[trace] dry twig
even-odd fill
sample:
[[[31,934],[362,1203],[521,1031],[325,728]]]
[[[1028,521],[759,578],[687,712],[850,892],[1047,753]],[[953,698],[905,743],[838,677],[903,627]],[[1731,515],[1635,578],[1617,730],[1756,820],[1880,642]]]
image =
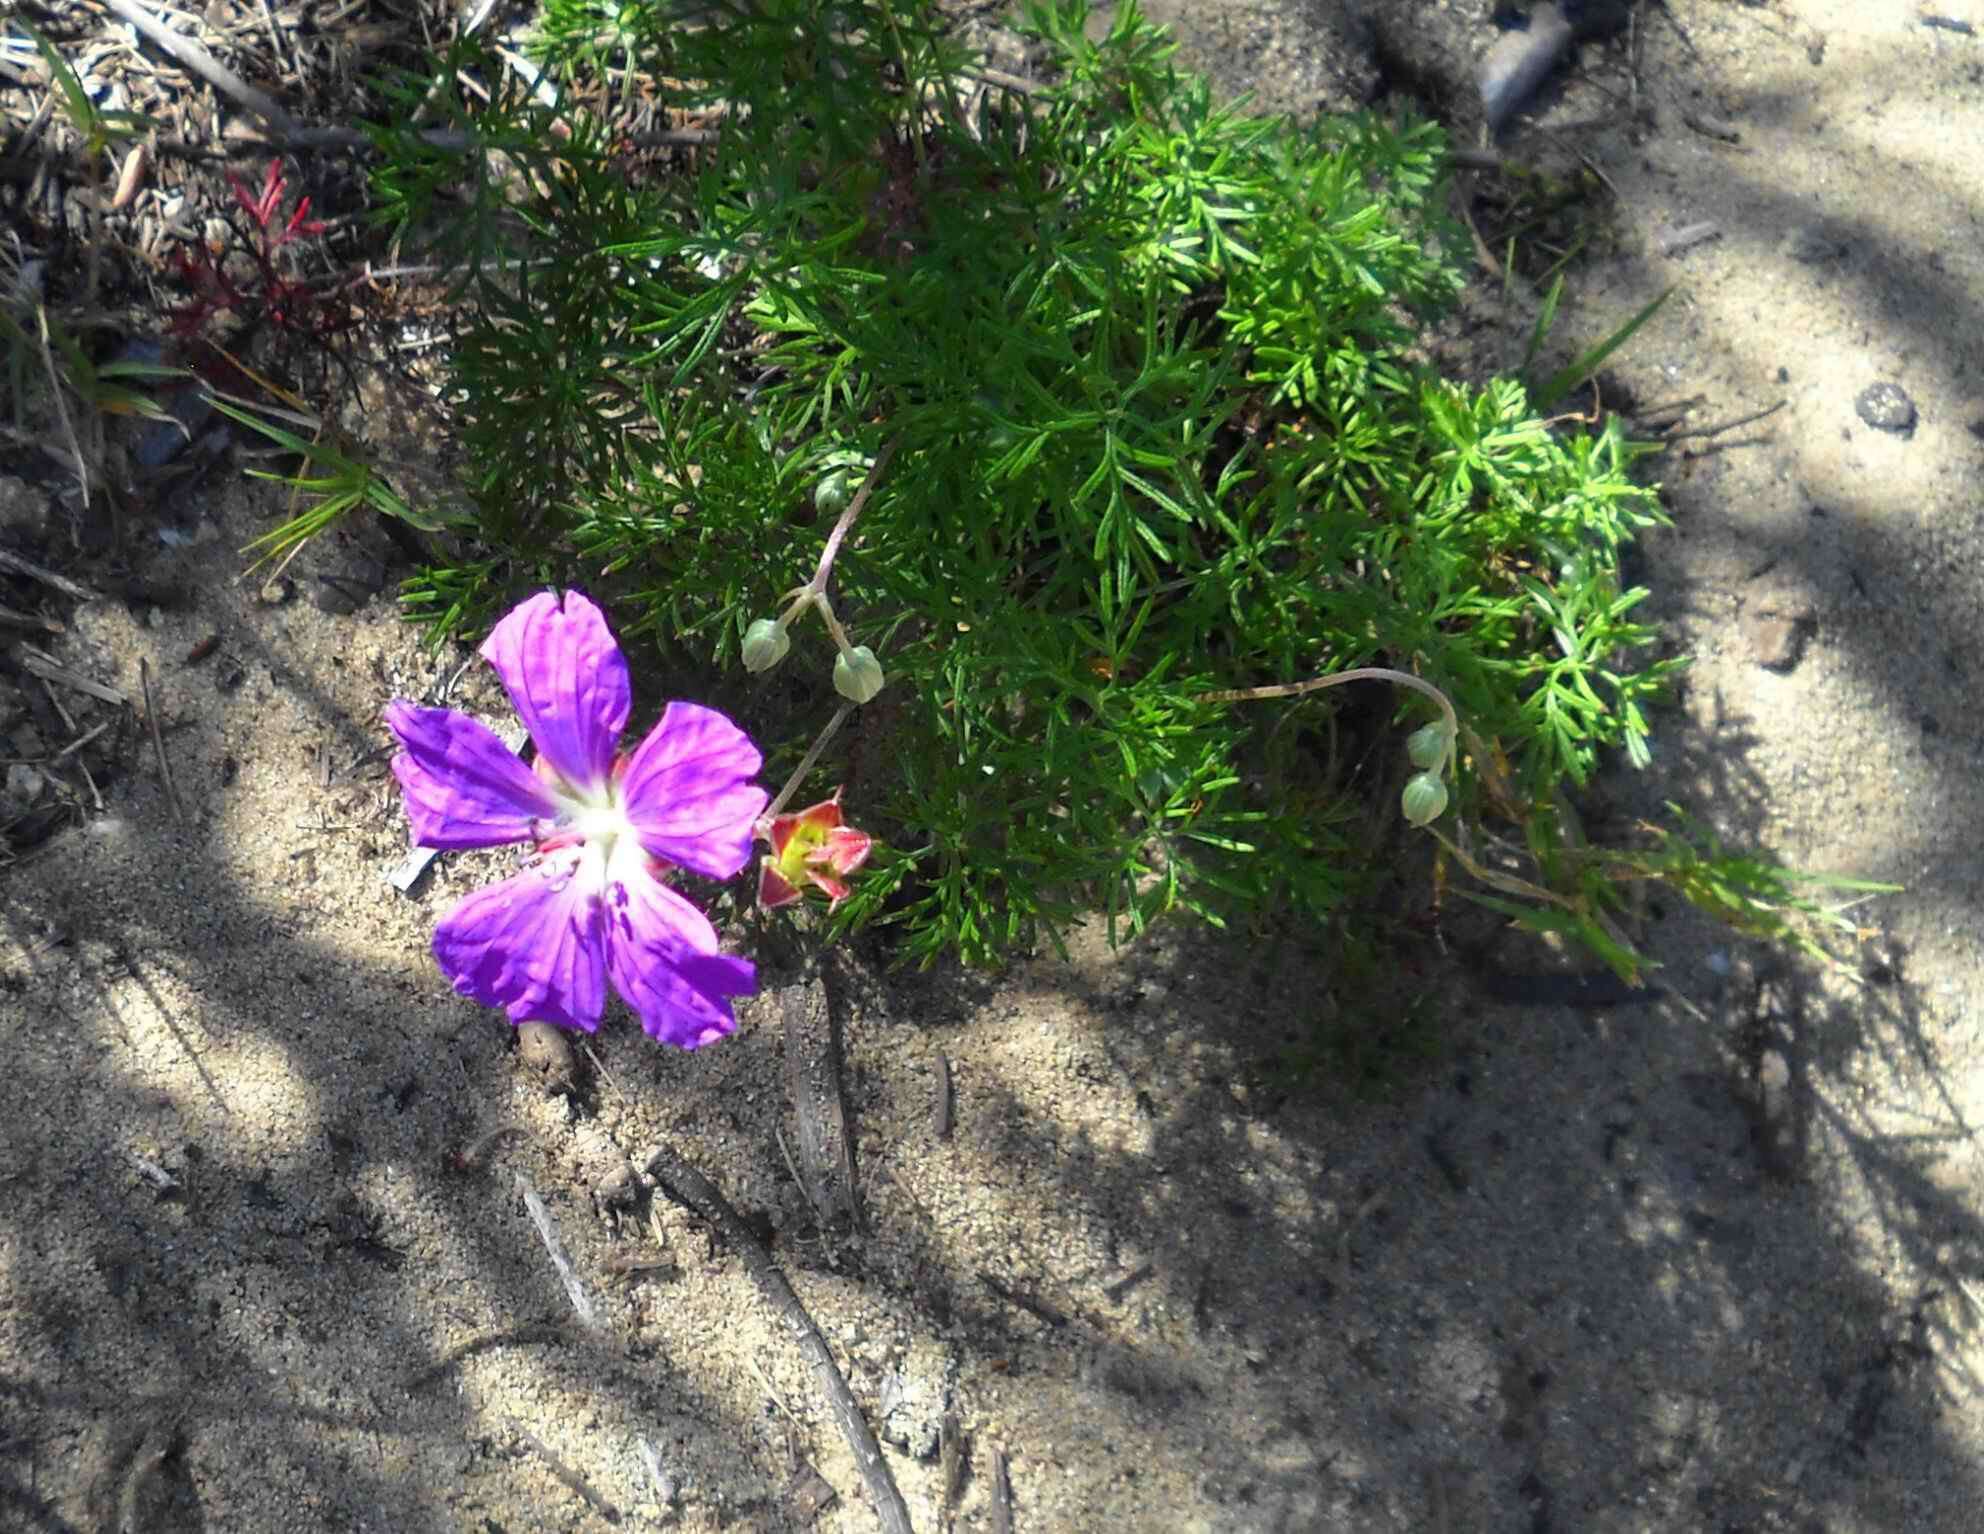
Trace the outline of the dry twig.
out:
[[[511,1426],[525,1445],[539,1457],[553,1476],[611,1523],[618,1523],[621,1518],[620,1510],[599,1492],[576,1470],[567,1464],[539,1438],[519,1421],[512,1417]]]
[[[57,368],[52,354],[46,308],[37,306],[39,348],[44,367],[47,373],[56,410],[64,435],[69,444],[82,505],[88,508],[91,492],[90,463],[69,412],[65,397],[64,380]]]
[[[1722,231],[1719,225],[1711,221],[1700,221],[1663,230],[1656,238],[1656,247],[1662,256],[1674,256],[1703,243],[1721,238]]]
[[[58,763],[81,750],[107,731],[116,721],[112,718],[101,722],[86,733],[73,740],[56,752],[50,760]]]
[[[939,1434],[942,1489],[941,1512],[944,1528],[948,1530],[953,1526],[955,1511],[963,1488],[968,1465],[965,1440],[960,1418],[954,1408],[947,1406],[941,1417]]]
[[[514,1175],[527,1210],[549,1255],[551,1261],[582,1324],[596,1330],[601,1324],[596,1310],[563,1246],[555,1225],[547,1209],[528,1180],[519,1173]]]
[[[990,1490],[992,1506],[992,1527],[996,1534],[1012,1534],[1013,1526],[1012,1497],[1007,1456],[1003,1446],[994,1445],[991,1450]]]
[[[59,620],[21,611],[0,604],[0,625],[33,629],[58,635],[66,630]]]
[[[844,1213],[856,1231],[861,1224],[852,1153],[826,987],[816,975],[780,993],[786,1082],[796,1115],[800,1182],[823,1230],[832,1217]]]
[[[151,689],[148,659],[140,657],[140,670],[145,712],[164,786],[177,824],[184,828],[186,824],[186,815],[172,776]]]
[[[952,1068],[947,1056],[940,1051],[936,1056],[936,1076],[934,1108],[935,1132],[938,1140],[948,1140],[953,1132],[954,1122],[954,1088]]]
[[[1710,438],[1769,417],[1788,405],[1788,399],[1781,399],[1769,406],[1707,427],[1665,433],[1660,440],[1664,442],[1673,442],[1696,438]]]
[[[212,57],[199,42],[167,27],[136,0],[104,0],[105,5],[168,55],[281,132],[290,135],[299,129],[294,119],[275,100],[243,80]]]
[[[99,593],[53,570],[0,547],[0,568],[38,581],[75,600],[83,602],[101,600]]]
[[[129,699],[116,689],[87,677],[64,666],[34,646],[23,642],[16,649],[16,657],[23,669],[49,683],[57,683],[119,707],[129,707]],[[74,724],[56,703],[57,713],[64,713],[65,723],[73,730]]]
[[[514,1124],[501,1124],[487,1131],[475,1139],[466,1149],[454,1156],[452,1164],[457,1171],[473,1172],[482,1170],[496,1146],[506,1138],[522,1134],[522,1130]]]
[[[819,1330],[768,1253],[714,1185],[703,1174],[664,1144],[651,1151],[644,1168],[677,1200],[711,1224],[740,1257],[765,1303],[775,1311],[808,1363],[853,1454],[884,1534],[914,1534],[908,1510],[880,1448]]]
[[[217,157],[212,150],[174,140],[160,141],[159,152],[199,158],[227,157],[238,151],[262,153],[272,148],[282,150],[317,149],[370,150],[374,141],[357,129],[337,127],[307,127],[300,124],[274,99],[246,82],[218,61],[197,41],[167,27],[135,0],[102,0],[107,7],[180,64],[267,124],[270,132],[260,140],[234,140],[226,153]],[[423,142],[435,147],[460,150],[471,146],[470,136],[455,130],[428,130],[419,135]]]

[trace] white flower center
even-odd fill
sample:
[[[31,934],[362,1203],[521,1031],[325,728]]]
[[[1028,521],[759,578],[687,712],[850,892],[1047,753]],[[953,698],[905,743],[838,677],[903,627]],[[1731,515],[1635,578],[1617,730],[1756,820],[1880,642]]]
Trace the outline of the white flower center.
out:
[[[610,781],[594,794],[582,795],[566,789],[558,794],[566,809],[559,822],[559,832],[577,835],[582,841],[576,852],[574,875],[587,888],[602,895],[615,884],[622,885],[646,871],[648,859],[633,825],[619,799],[616,783]]]
[[[614,844],[620,836],[633,834],[633,828],[620,805],[609,803],[605,805],[582,808],[569,820],[570,828],[582,836],[588,844],[598,843],[610,856]]]

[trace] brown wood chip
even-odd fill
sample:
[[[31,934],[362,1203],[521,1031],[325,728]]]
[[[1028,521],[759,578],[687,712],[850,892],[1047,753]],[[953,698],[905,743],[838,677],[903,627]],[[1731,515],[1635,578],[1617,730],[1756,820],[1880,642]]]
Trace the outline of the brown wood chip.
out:
[[[992,1527],[996,1534],[1013,1534],[1013,1511],[1008,1458],[1003,1446],[993,1445],[991,1452],[990,1484]]]
[[[952,1068],[948,1057],[941,1052],[936,1055],[936,1077],[934,1111],[934,1125],[938,1140],[949,1140],[954,1129],[954,1085]]]
[[[783,1493],[783,1499],[791,1516],[803,1523],[811,1523],[822,1513],[830,1509],[838,1499],[838,1493],[811,1464],[801,1462]]]
[[[858,1230],[860,1223],[853,1157],[841,1085],[839,1044],[824,983],[816,976],[780,991],[787,1090],[793,1104],[797,1126],[797,1154],[807,1196],[821,1222],[844,1217]]]

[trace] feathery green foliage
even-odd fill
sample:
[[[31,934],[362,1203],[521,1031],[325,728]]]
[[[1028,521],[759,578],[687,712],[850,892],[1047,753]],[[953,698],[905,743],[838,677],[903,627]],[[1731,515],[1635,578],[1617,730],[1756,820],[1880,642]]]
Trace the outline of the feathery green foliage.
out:
[[[1646,761],[1646,706],[1677,665],[1631,659],[1652,639],[1618,573],[1621,546],[1662,516],[1616,428],[1568,437],[1545,427],[1519,382],[1455,385],[1413,360],[1423,326],[1457,294],[1463,244],[1442,208],[1443,141],[1433,125],[1364,115],[1301,126],[1218,106],[1129,4],[1097,41],[1080,0],[1035,0],[1024,16],[1051,83],[1029,92],[986,82],[925,5],[886,0],[724,0],[674,7],[549,0],[534,92],[493,62],[481,77],[511,81],[485,107],[435,95],[454,67],[407,82],[404,99],[454,113],[473,147],[449,151],[403,124],[375,129],[389,156],[376,187],[404,236],[430,231],[461,260],[474,314],[451,359],[480,525],[454,565],[425,572],[406,601],[440,628],[475,628],[528,585],[570,579],[609,599],[625,628],[731,669],[746,630],[812,572],[848,489],[887,459],[832,571],[833,603],[854,639],[880,656],[889,684],[822,765],[884,845],[837,919],[901,922],[910,954],[987,959],[1098,904],[1132,930],[1172,907],[1210,916],[1269,905],[1327,917],[1381,874],[1396,845],[1351,823],[1396,815],[1405,729],[1426,716],[1404,691],[1367,697],[1361,725],[1320,699],[1222,704],[1205,696],[1380,664],[1427,680],[1452,700],[1465,729],[1453,787],[1459,827],[1492,813],[1514,820],[1541,863],[1576,861],[1555,806],[1613,748]],[[663,82],[663,106],[703,114],[717,131],[674,163],[609,137],[585,105],[634,74]],[[760,695],[754,727],[789,763],[830,711],[827,635],[813,627]],[[1551,914],[1631,968],[1582,865],[1558,866]],[[444,192],[470,190],[436,228]]]

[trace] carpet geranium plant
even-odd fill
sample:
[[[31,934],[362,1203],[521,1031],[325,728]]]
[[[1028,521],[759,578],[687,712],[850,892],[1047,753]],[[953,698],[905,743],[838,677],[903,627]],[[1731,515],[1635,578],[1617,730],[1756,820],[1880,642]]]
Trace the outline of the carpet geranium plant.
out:
[[[768,795],[752,782],[762,757],[745,733],[719,711],[674,701],[631,752],[618,749],[632,707],[628,665],[598,606],[579,593],[533,595],[498,622],[480,651],[502,681],[536,749],[535,766],[526,766],[487,725],[456,711],[394,700],[385,719],[402,749],[393,760],[416,846],[455,850],[531,842],[535,850],[521,872],[463,899],[436,929],[432,951],[458,992],[511,1017],[593,1032],[603,1014],[608,980],[655,1039],[691,1050],[731,1033],[736,1025],[730,998],[754,991],[755,965],[722,952],[712,922],[665,879],[670,866],[722,881],[744,869]]]
[[[1545,417],[1556,385],[1441,377],[1433,326],[1464,285],[1468,234],[1449,214],[1447,143],[1432,123],[1367,113],[1295,123],[1218,105],[1128,0],[1098,27],[1081,0],[1031,0],[1020,9],[1028,78],[982,67],[950,24],[956,8],[897,0],[767,0],[697,9],[548,0],[528,43],[543,89],[471,38],[396,82],[376,139],[378,212],[452,271],[460,304],[445,366],[472,517],[450,531],[402,597],[438,633],[477,630],[550,575],[612,590],[627,629],[675,672],[709,679],[796,787],[816,763],[876,837],[843,826],[837,796],[788,816],[748,784],[760,754],[727,717],[680,703],[619,768],[612,753],[628,711],[624,664],[590,602],[537,596],[499,622],[487,648],[540,744],[534,775],[467,721],[399,704],[392,715],[416,834],[433,846],[535,841],[537,862],[449,916],[435,950],[458,988],[511,1014],[593,1027],[610,978],[656,1035],[692,1045],[730,1028],[728,1003],[752,978],[650,860],[727,879],[762,836],[761,905],[824,895],[829,935],[890,924],[900,959],[994,961],[1101,909],[1122,933],[1169,912],[1302,924],[1383,975],[1449,887],[1536,929],[1576,937],[1632,979],[1647,884],[1661,882],[1747,931],[1783,937],[1813,905],[1792,875],[1679,827],[1628,826],[1607,846],[1587,839],[1571,799],[1611,759],[1649,765],[1651,709],[1683,664],[1659,653],[1622,557],[1664,515],[1616,416]],[[660,133],[599,119],[589,103],[639,100]]]

